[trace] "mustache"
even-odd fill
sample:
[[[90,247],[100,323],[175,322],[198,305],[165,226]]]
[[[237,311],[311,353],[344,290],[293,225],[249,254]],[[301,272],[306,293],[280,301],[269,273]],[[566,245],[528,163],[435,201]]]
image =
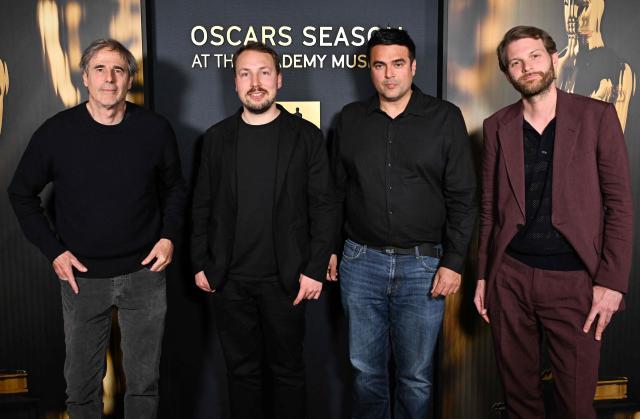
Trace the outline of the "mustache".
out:
[[[545,74],[544,72],[531,72],[523,75],[518,78],[519,81],[524,79],[532,75],[538,75],[543,78],[544,78]]]
[[[255,87],[251,89],[246,93],[250,94],[255,93],[268,93],[267,91],[263,89],[258,87]]]

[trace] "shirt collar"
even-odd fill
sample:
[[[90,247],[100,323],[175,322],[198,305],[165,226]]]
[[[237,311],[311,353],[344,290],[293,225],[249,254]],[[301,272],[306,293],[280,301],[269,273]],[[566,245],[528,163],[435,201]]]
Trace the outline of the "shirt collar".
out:
[[[425,96],[421,90],[414,84],[411,85],[412,92],[410,100],[405,109],[401,114],[411,114],[419,116],[425,115]],[[380,103],[378,94],[376,94],[370,98],[368,103],[366,113],[370,114],[377,111],[383,113],[384,113],[380,108]]]

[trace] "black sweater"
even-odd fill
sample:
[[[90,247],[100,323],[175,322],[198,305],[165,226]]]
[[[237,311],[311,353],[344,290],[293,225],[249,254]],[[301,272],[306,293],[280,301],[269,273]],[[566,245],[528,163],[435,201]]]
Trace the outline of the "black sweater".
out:
[[[26,237],[37,246],[50,261],[68,249],[89,269],[83,276],[94,277],[109,277],[138,270],[142,260],[161,237],[175,241],[179,234],[185,200],[185,190],[174,132],[168,122],[161,116],[128,102],[125,117],[121,123],[111,126],[102,125],[93,120],[84,103],[59,113],[45,122],[34,134],[21,160],[8,190],[10,199]],[[54,186],[54,213],[52,217],[53,231],[45,215],[39,194],[50,181]]]

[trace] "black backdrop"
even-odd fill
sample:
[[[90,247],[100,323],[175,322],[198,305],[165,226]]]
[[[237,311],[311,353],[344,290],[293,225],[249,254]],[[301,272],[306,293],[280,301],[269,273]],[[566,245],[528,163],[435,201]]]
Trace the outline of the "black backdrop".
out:
[[[229,68],[219,68],[215,54],[230,54],[238,47],[230,44],[241,41],[255,31],[259,41],[264,27],[274,27],[274,48],[282,55],[326,56],[321,69],[317,60],[315,68],[283,68],[283,87],[278,94],[278,101],[320,101],[320,127],[329,138],[334,117],[344,104],[373,94],[367,68],[332,68],[332,60],[346,54],[351,57],[364,53],[364,46],[358,46],[370,28],[391,25],[406,28],[417,43],[418,68],[415,82],[426,92],[436,95],[438,83],[438,0],[412,0],[401,5],[377,0],[303,2],[288,0],[268,3],[252,0],[233,2],[191,1],[187,4],[166,0],[156,0],[151,7],[148,28],[152,78],[151,105],[156,111],[169,117],[177,133],[185,175],[191,180],[197,159],[200,136],[209,126],[234,112],[240,105],[233,86],[233,71]],[[225,370],[207,296],[196,289],[188,272],[183,245],[180,260],[170,268],[169,311],[164,351],[162,413],[167,417],[227,417]],[[349,418],[350,389],[345,326],[340,305],[337,285],[327,285],[321,300],[307,305],[307,335],[305,348],[310,418]],[[209,54],[207,68],[193,67],[195,54]],[[223,45],[195,45],[206,40]]]

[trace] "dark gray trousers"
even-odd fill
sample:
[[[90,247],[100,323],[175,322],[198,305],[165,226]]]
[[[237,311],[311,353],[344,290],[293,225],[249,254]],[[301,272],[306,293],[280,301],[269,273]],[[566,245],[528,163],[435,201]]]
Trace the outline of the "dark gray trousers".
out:
[[[65,281],[61,285],[66,351],[64,371],[67,387],[67,408],[71,419],[102,418],[102,381],[105,369],[105,358],[111,329],[112,311],[117,308],[121,337],[121,347],[123,355],[123,367],[126,379],[126,389],[124,401],[125,418],[156,418],[159,398],[158,392],[159,366],[166,308],[165,272],[153,272],[144,268],[136,272],[109,278],[76,278],[80,292],[76,295]]]

